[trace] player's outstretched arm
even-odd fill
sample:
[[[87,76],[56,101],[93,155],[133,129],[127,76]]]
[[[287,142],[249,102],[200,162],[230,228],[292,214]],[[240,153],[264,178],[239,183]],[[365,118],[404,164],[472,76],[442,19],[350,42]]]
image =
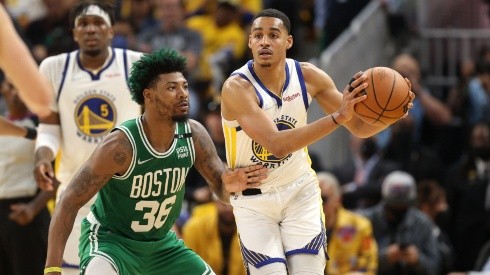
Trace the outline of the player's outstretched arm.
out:
[[[267,177],[267,169],[260,165],[255,165],[242,168],[238,168],[234,170],[228,169],[218,155],[214,143],[203,125],[193,120],[190,120],[193,136],[194,145],[196,154],[195,166],[201,175],[205,178],[213,192],[217,195],[220,200],[225,203],[229,203],[229,199],[230,193],[242,191],[248,188],[256,187],[260,186],[262,180]]]
[[[349,97],[358,87],[364,87],[359,90],[361,91],[370,84],[364,82],[367,78],[363,72],[358,72],[352,77],[354,80],[350,85],[346,84],[342,92],[339,92],[334,82],[329,75],[319,68],[307,62],[302,62],[301,66],[308,92],[316,99],[323,110],[328,114],[338,113],[340,115],[336,119],[341,125],[346,127],[351,133],[360,138],[365,138],[373,135],[385,129],[388,125],[378,124],[374,125],[366,123],[354,114],[353,105],[351,104]],[[410,94],[412,101],[414,97],[413,93]],[[413,104],[409,102],[409,109]]]
[[[131,145],[125,134],[120,131],[116,131],[107,135],[91,156],[77,172],[62,195],[60,200],[57,204],[50,225],[48,243],[48,250],[46,264],[47,267],[61,267],[63,254],[69,234],[72,230],[75,219],[79,209],[91,199],[108,181],[115,173],[124,174],[128,168],[132,158],[133,150]]]
[[[38,67],[27,47],[23,42],[17,33],[4,7],[0,4],[0,66],[5,72],[7,76],[18,89],[20,97],[29,109],[41,117],[47,116],[50,112],[49,107],[52,95],[47,80],[42,77],[38,70]]]
[[[332,115],[321,118],[303,127],[279,131],[277,127],[271,119],[259,106],[258,98],[252,85],[247,81],[238,76],[232,76],[227,80],[223,86],[222,95],[222,115],[227,120],[237,120],[240,126],[250,138],[257,142],[264,147],[276,157],[282,157],[290,153],[301,149],[315,142],[329,134],[338,127],[336,121],[341,124],[340,118],[347,120],[353,116],[353,108],[354,104],[365,99],[365,96],[355,97],[365,87],[361,84],[351,93],[345,95],[345,104],[348,105],[343,114],[339,113],[332,113]]]

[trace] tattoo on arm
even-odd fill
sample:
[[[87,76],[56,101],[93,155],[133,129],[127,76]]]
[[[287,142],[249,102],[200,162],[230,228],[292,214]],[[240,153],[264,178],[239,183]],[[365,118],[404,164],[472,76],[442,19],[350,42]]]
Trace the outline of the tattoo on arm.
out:
[[[131,144],[127,138],[123,139],[119,139],[120,150],[117,150],[114,154],[114,162],[120,166],[123,166],[127,164],[127,161],[131,159],[133,149]]]
[[[223,183],[221,177],[222,174],[225,170],[224,164],[218,156],[216,150],[215,146],[204,128],[202,127],[203,132],[199,126],[199,128],[195,127],[193,130],[194,141],[196,146],[197,156],[195,164],[196,167],[199,171],[206,179],[208,183],[211,188],[217,195],[221,195],[223,191]]]
[[[112,176],[108,174],[106,175],[98,175],[94,173],[93,169],[89,166],[84,166],[77,174],[73,181],[70,185],[73,189],[76,195],[82,197],[86,196],[90,196],[87,201],[101,189],[104,185]]]

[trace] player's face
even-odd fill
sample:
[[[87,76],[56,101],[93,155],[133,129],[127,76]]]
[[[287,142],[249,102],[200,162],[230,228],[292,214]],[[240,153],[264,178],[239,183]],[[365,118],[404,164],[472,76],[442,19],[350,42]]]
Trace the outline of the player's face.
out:
[[[145,105],[147,101],[160,116],[169,118],[173,121],[184,121],[188,119],[189,111],[189,100],[188,83],[184,76],[179,72],[173,72],[175,73],[161,74],[159,79],[155,87],[150,89],[147,89],[145,93]]]
[[[269,67],[273,64],[278,62],[286,58],[286,52],[292,45],[293,40],[291,35],[289,35],[284,25],[282,20],[272,17],[261,17],[254,20],[251,27],[251,31],[248,44],[253,54],[255,64],[264,67]]]
[[[86,15],[81,17],[77,22],[73,30],[74,39],[78,44],[82,52],[88,55],[92,56],[96,56],[99,54],[109,46],[113,37],[113,28],[108,25],[101,16]]]

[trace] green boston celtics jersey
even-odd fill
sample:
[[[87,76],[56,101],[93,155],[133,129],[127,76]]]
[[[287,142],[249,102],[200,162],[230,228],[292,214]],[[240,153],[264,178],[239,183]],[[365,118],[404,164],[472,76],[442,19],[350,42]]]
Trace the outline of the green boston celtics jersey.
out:
[[[173,142],[168,151],[161,153],[157,152],[151,145],[144,132],[141,117],[128,121],[115,128],[124,132],[130,141],[133,148],[133,156],[130,167],[124,175],[112,177],[106,185],[99,191],[98,196],[92,208],[93,217],[101,227],[121,236],[140,241],[153,241],[162,239],[171,228],[180,213],[184,194],[184,182],[189,171],[195,160],[195,154],[189,122],[181,122],[177,123]]]

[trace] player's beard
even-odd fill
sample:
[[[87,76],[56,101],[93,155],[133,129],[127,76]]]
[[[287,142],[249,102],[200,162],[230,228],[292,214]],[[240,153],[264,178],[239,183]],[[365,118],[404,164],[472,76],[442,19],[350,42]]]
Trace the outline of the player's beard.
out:
[[[258,65],[263,68],[267,68],[271,67],[271,63],[267,62],[268,63],[262,63]]]
[[[171,118],[173,122],[185,122],[189,119],[189,115],[186,113],[187,114],[177,115],[173,115]]]
[[[83,53],[89,56],[94,57],[98,56],[103,51],[100,49],[92,49],[88,50],[86,50],[82,51],[85,52]]]

